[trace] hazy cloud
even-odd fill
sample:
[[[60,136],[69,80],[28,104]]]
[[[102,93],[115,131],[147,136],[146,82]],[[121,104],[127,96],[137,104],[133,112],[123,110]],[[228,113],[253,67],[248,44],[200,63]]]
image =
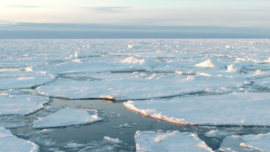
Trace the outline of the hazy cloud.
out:
[[[41,6],[27,5],[17,4],[19,5],[7,5],[7,7],[11,7],[24,8],[34,8],[43,7]]]
[[[109,13],[114,12],[120,12],[128,10],[133,7],[84,7],[87,9],[96,11],[107,12],[111,12]]]

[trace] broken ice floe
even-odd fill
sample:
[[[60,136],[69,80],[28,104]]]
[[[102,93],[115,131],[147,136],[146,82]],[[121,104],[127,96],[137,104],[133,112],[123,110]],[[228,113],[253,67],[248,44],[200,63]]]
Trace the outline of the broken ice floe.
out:
[[[181,150],[179,151],[192,152],[213,152],[211,148],[210,148],[202,141],[198,138],[196,134],[191,134],[193,133],[175,131],[171,132],[167,132],[143,131],[137,131],[135,135],[136,149],[137,152],[142,152],[146,151],[151,152],[175,152]]]
[[[50,75],[40,74],[28,72],[0,72],[0,90],[16,89],[27,88],[35,87],[36,86],[50,82],[55,79],[55,77]]]
[[[220,138],[228,136],[237,134],[237,132],[228,130],[221,131],[217,130],[212,130],[210,131],[206,133],[205,132],[205,136],[210,137],[215,137]]]
[[[102,120],[103,119],[99,116],[98,115],[96,110],[83,110],[68,108],[64,109],[63,109],[56,112],[43,118],[39,118],[33,122],[33,127],[36,128],[40,128],[59,127],[68,126],[72,125],[76,125],[87,124]]]
[[[69,98],[71,99],[92,98],[99,98],[118,99],[122,100],[131,99],[148,99],[152,98],[165,97],[176,96],[180,94],[199,92],[210,92],[227,93],[232,91],[230,90],[241,86],[245,81],[241,78],[231,78],[215,77],[193,76],[188,76],[168,75],[162,76],[154,74],[150,76],[145,78],[136,78],[119,80],[111,81],[79,81],[64,79],[60,79],[54,82],[47,85],[43,85],[38,88],[37,91],[40,94],[49,96]]]
[[[268,134],[249,135],[239,136],[235,135],[226,137],[222,142],[220,146],[220,151],[230,152],[237,151],[242,152],[255,151],[266,152],[270,151],[270,147],[269,143],[270,139],[270,133],[266,133]]]
[[[12,135],[12,133],[8,130],[2,127],[0,127],[0,151],[5,152],[38,152],[39,150],[39,146],[29,141],[24,140]]]
[[[142,101],[132,101],[124,102],[124,106],[133,111],[138,112],[144,115],[173,123],[182,124],[204,124],[227,125],[270,125],[270,121],[269,112],[268,108],[270,104],[269,100],[270,96],[268,93],[233,93],[225,95],[203,96],[176,98],[166,100],[166,99]]]
[[[38,110],[43,108],[43,104],[47,103],[49,100],[49,99],[44,97],[38,96],[21,94],[17,95],[11,95],[2,93],[1,95],[0,93],[0,115],[5,115],[16,114],[25,115],[33,113],[37,111]]]

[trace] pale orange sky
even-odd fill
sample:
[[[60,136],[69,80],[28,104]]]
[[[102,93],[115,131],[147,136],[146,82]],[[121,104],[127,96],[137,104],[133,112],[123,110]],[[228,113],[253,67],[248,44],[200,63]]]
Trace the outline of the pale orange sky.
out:
[[[0,23],[26,22],[37,23],[73,23],[106,24],[129,25],[144,25],[189,26],[217,26],[240,27],[270,27],[270,0],[192,0],[188,1],[184,0],[116,0],[75,0],[27,0],[23,2],[19,0],[0,1]]]

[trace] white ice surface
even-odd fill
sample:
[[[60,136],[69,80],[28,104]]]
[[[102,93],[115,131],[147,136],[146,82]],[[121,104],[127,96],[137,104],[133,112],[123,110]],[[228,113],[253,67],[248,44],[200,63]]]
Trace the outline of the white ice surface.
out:
[[[170,132],[164,133],[166,132],[145,131],[137,131],[135,135],[136,149],[137,152],[175,152],[179,151],[188,152],[213,152],[211,148],[210,148],[194,134],[186,132],[182,132],[176,131]]]
[[[33,127],[36,128],[43,128],[56,127],[60,127],[74,125],[87,124],[102,120],[102,118],[98,116],[97,111],[95,110],[83,110],[68,108],[66,108],[58,111],[43,118],[39,118],[39,119],[34,121],[33,123]]]
[[[253,151],[267,152],[270,151],[270,143],[269,145],[270,137],[270,133],[266,133],[268,134],[249,135],[239,136],[234,136],[236,135],[226,137],[222,142],[220,146],[220,149],[223,149],[225,152],[234,151],[244,152]]]
[[[2,127],[0,127],[0,152],[37,152],[39,151],[39,147],[35,144],[29,141],[24,140],[16,137],[17,136],[13,136],[11,132]]]
[[[268,99],[270,98],[270,94],[266,93],[230,93],[232,94],[221,95],[194,97],[187,97],[179,98],[154,100],[142,101],[132,101],[124,102],[124,106],[133,111],[138,112],[144,115],[163,120],[174,123],[181,124],[199,124],[236,125],[270,125],[270,115],[268,107],[269,107],[270,103]]]
[[[3,94],[4,93],[0,94],[0,115],[18,114],[25,115],[32,113],[38,110],[43,108],[43,104],[48,102],[49,100],[49,99],[44,97],[31,95],[13,95]]]
[[[195,76],[168,75],[162,75],[154,74],[147,77],[140,77],[131,79],[127,79],[111,81],[76,81],[68,79],[60,79],[48,85],[43,85],[38,88],[37,91],[40,94],[50,96],[72,98],[70,99],[87,98],[103,98],[128,99],[146,99],[158,97],[174,96],[180,94],[202,91],[217,93],[224,93],[231,92],[231,90],[244,84],[244,80],[241,78],[215,77]]]
[[[40,74],[28,72],[19,72],[15,71],[17,72],[0,72],[0,90],[15,89],[28,88],[49,82],[55,79],[55,77],[50,75]]]
[[[220,63],[215,59],[210,59],[212,60],[209,59],[201,63],[196,64],[195,67],[210,68],[221,69],[225,67],[224,65]]]
[[[104,136],[104,139],[110,142],[118,144],[116,143],[122,143],[122,141],[117,138],[113,138],[106,136]]]
[[[55,65],[48,65],[40,67],[40,66],[33,67],[33,70],[36,71],[42,71],[59,74],[73,73],[86,72],[94,72],[113,71],[126,71],[131,70],[130,66],[126,66],[118,63],[114,63],[98,62],[88,62],[84,63],[76,62],[70,62],[68,63],[63,63]]]

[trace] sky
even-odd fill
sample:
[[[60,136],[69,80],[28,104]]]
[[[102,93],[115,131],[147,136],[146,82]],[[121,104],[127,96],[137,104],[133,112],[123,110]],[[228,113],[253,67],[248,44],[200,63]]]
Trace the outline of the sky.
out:
[[[196,37],[204,37],[202,34],[206,35],[207,31],[211,35],[225,34],[225,37],[230,37],[234,38],[238,33],[238,37],[262,37],[260,38],[270,37],[270,0],[97,0],[13,0],[3,1],[0,2],[0,38],[10,38],[16,36],[16,31],[22,35],[26,32],[36,33],[41,32],[39,35],[44,35],[44,31],[69,32],[70,36],[65,35],[68,38],[76,33],[75,31],[82,32],[95,32],[98,36],[98,32],[124,33],[123,38],[127,35],[137,32],[137,37],[139,37],[138,32],[144,33],[147,32],[158,34],[162,39],[162,34],[167,33],[167,35],[178,31],[179,37],[191,36],[192,34]],[[77,38],[81,37],[77,33]],[[175,35],[172,37],[178,37]]]

